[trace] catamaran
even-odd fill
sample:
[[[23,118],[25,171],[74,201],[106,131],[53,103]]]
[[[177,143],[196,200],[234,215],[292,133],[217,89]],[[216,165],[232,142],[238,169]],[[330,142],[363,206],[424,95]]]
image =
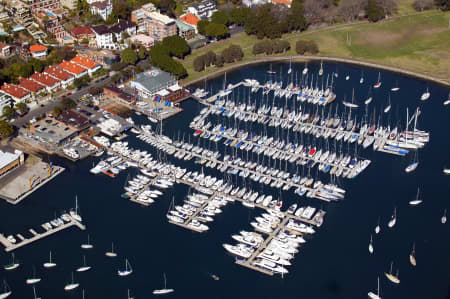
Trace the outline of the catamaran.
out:
[[[396,81],[396,85],[390,89],[392,90],[390,91],[394,91],[395,92],[399,90],[400,88],[398,86],[398,81]]]
[[[128,263],[128,259],[126,259],[125,264],[125,270],[121,271],[122,270],[118,270],[118,275],[121,276],[126,276],[130,275],[133,271],[131,266],[129,262]]]
[[[388,113],[390,111],[391,107],[390,94],[388,96],[388,104],[384,109],[384,113]]]
[[[378,223],[376,227],[375,228],[375,232],[377,235],[380,231],[380,217],[378,217]]]
[[[26,284],[31,284],[29,285],[35,284],[41,281],[41,278],[37,278],[36,275],[35,267],[33,265],[33,273],[32,278],[28,278],[26,281]]]
[[[445,224],[447,220],[446,213],[446,209],[444,209],[444,214],[441,218],[441,223],[444,224]]]
[[[398,273],[397,271],[397,275],[393,275],[392,272],[393,262],[391,262],[390,272],[389,273],[385,273],[385,276],[392,282],[399,285],[400,281],[398,277]]]
[[[174,292],[174,289],[167,289],[166,286],[166,276],[164,272],[164,288],[162,289],[158,289],[153,291],[154,296],[155,295],[159,295],[166,294]]]
[[[49,258],[49,262],[44,263],[43,266],[46,268],[51,268],[56,266],[56,263],[52,262],[52,254],[50,250]]]
[[[114,250],[114,245],[112,242],[112,246],[111,251],[106,252],[105,255],[109,257],[116,257],[117,255],[116,251],[115,253]]]
[[[376,84],[374,84],[374,88],[379,88],[381,86],[382,82],[380,81],[381,77],[380,71],[378,75],[378,80]]]
[[[6,280],[4,280],[3,283],[3,290],[0,294],[0,299],[4,299],[8,297],[12,294],[12,292],[7,283],[6,284]]]
[[[4,269],[7,270],[13,270],[19,267],[20,265],[20,264],[15,262],[15,256],[13,252],[12,255],[12,261],[11,263],[4,266]]]
[[[372,292],[370,292],[368,293],[368,297],[372,299],[381,299],[380,294],[379,278],[378,276],[377,281],[377,292],[376,294]]]
[[[86,257],[87,256],[83,255],[83,266],[82,266],[75,270],[78,272],[83,272],[87,271],[91,269],[91,267],[86,265]]]
[[[412,251],[411,252],[409,256],[410,262],[413,266],[416,266],[415,251],[415,243],[413,243]]]
[[[371,234],[370,238],[370,242],[368,247],[369,249],[370,254],[372,254],[374,250],[373,249],[373,239]]]
[[[414,206],[419,205],[419,204],[423,202],[421,201],[423,200],[419,199],[419,194],[420,190],[418,187],[416,198],[417,199],[409,201],[409,205]]]
[[[92,249],[93,247],[92,243],[91,245],[90,242],[90,238],[89,233],[87,237],[87,242],[86,244],[82,244],[81,247],[81,248],[86,249]]]
[[[64,288],[65,291],[68,291],[76,289],[78,286],[79,288],[79,283],[75,283],[74,280],[74,275],[72,271],[71,275],[72,279],[71,283],[67,284]]]
[[[75,210],[72,210],[69,212],[71,217],[76,220],[80,222],[82,221],[82,219],[80,215],[79,210],[77,196],[76,197],[76,202],[75,200],[76,205],[75,206]]]
[[[416,151],[415,150],[414,161],[407,166],[405,170],[406,173],[409,173],[415,170],[419,164],[418,157],[418,151]]]
[[[388,223],[388,227],[391,228],[396,224],[396,206],[394,209],[394,213],[391,217],[391,219]]]
[[[428,100],[431,94],[430,93],[428,89],[428,88],[427,86],[426,92],[424,92],[421,96],[421,100],[423,101]]]

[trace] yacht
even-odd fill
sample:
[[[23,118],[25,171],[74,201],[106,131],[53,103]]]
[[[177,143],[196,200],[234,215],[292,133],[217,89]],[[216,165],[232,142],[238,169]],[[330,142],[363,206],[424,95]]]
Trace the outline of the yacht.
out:
[[[56,262],[55,264],[52,260],[52,254],[50,250],[49,262],[44,263],[43,266],[46,268],[52,268],[56,266]]]
[[[20,265],[20,264],[15,262],[15,256],[13,252],[12,254],[12,261],[11,263],[4,266],[4,269],[10,271],[8,270],[13,270],[19,267]]]
[[[385,273],[385,276],[392,282],[399,285],[400,281],[398,277],[398,273],[397,275],[393,275],[392,272],[393,262],[391,262],[391,266],[390,271],[389,273]]]
[[[388,223],[388,227],[391,228],[396,224],[396,208],[394,208],[394,213],[391,217],[391,219]]]
[[[116,257],[117,255],[117,254],[114,250],[114,245],[112,242],[112,246],[111,251],[106,252],[105,255],[108,257]]]
[[[35,269],[33,266],[33,274],[32,278],[28,278],[26,281],[26,284],[33,285],[31,284],[35,284],[41,281],[41,278],[37,278],[36,276]]]
[[[75,283],[74,280],[74,276],[72,271],[72,279],[71,283],[67,284],[64,288],[65,291],[68,291],[73,290],[79,287],[79,283]]]
[[[377,292],[376,294],[372,292],[370,292],[368,293],[368,297],[372,299],[381,299],[380,294],[379,280],[379,276],[377,279]]]
[[[248,246],[243,244],[239,244],[235,246],[227,244],[223,244],[223,247],[229,252],[237,256],[244,258],[249,258],[251,255],[253,250],[249,247]]]
[[[87,239],[87,243],[81,245],[81,248],[86,249],[92,249],[93,247],[92,243],[91,245],[90,242],[90,238],[88,233]]]
[[[0,294],[0,299],[4,299],[8,297],[12,294],[12,292],[5,280],[3,282],[3,289]]]
[[[86,258],[87,257],[83,256],[83,266],[82,266],[75,270],[78,272],[85,272],[91,269],[91,267],[86,265]]]
[[[130,275],[133,271],[131,266],[128,261],[128,259],[126,259],[125,264],[125,270],[118,270],[118,275],[121,276],[126,276]]]
[[[166,286],[166,277],[164,272],[164,288],[162,289],[158,289],[153,291],[153,294],[156,295],[161,295],[170,293],[174,292],[174,289],[168,289]]]
[[[441,223],[444,224],[445,224],[447,220],[446,213],[446,209],[444,209],[444,214],[441,218]]]
[[[423,200],[419,199],[419,194],[420,190],[418,187],[416,198],[417,199],[409,201],[409,205],[414,206],[419,205],[419,204],[423,202],[421,201]]]
[[[423,101],[428,100],[431,94],[430,93],[428,89],[428,88],[425,90],[427,91],[422,94],[420,99]]]

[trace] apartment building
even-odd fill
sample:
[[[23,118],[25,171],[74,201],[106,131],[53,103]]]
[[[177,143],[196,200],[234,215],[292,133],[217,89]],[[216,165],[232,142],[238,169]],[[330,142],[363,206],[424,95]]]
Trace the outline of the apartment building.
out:
[[[160,41],[164,38],[168,36],[177,35],[177,26],[175,20],[169,17],[159,13],[155,11],[151,11],[141,8],[132,12],[131,21],[138,24],[138,32],[148,32],[149,36],[158,41]]]

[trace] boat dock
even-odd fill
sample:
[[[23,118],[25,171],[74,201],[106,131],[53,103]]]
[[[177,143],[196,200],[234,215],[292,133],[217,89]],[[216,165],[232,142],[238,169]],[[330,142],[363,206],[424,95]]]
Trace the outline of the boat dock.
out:
[[[70,221],[50,229],[43,224],[40,226],[46,230],[46,231],[42,233],[38,233],[33,229],[29,229],[29,231],[33,236],[30,238],[24,238],[21,234],[17,234],[17,237],[21,240],[16,243],[13,243],[9,240],[0,232],[0,243],[5,247],[5,251],[8,252],[12,251],[29,244],[44,238],[62,230],[75,226],[84,231],[86,228],[84,225],[73,218],[69,216],[70,217]]]

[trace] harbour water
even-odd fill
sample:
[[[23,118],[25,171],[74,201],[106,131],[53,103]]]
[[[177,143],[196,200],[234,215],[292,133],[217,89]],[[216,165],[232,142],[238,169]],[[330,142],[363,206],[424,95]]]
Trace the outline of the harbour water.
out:
[[[6,234],[24,232],[73,207],[77,194],[86,231],[72,228],[16,250],[15,255],[21,266],[12,272],[1,270],[0,279],[6,279],[13,292],[10,298],[33,298],[33,289],[24,283],[32,274],[32,266],[36,266],[36,275],[43,279],[36,287],[39,296],[46,299],[81,298],[81,289],[85,288],[86,298],[126,298],[128,287],[135,298],[150,298],[153,290],[163,287],[163,272],[167,275],[168,287],[175,289],[172,298],[365,298],[368,291],[375,291],[379,275],[382,298],[446,298],[450,293],[450,256],[448,252],[449,224],[441,224],[440,220],[445,207],[449,210],[450,177],[441,173],[444,167],[450,167],[448,123],[450,108],[441,104],[448,99],[449,89],[432,83],[392,73],[381,71],[382,86],[374,91],[370,113],[384,110],[390,88],[398,83],[400,90],[391,94],[392,110],[382,121],[403,125],[406,121],[406,106],[411,113],[419,106],[422,112],[419,118],[419,128],[431,133],[430,141],[419,153],[420,164],[414,172],[408,174],[403,170],[412,160],[412,155],[401,157],[373,151],[371,147],[359,152],[361,156],[372,160],[372,164],[354,180],[345,179],[339,180],[347,191],[345,200],[335,203],[327,203],[294,195],[293,190],[283,192],[284,209],[294,202],[324,209],[327,213],[322,226],[300,249],[284,278],[265,275],[234,264],[234,258],[223,249],[222,244],[231,242],[231,235],[243,230],[251,230],[250,222],[262,211],[244,207],[239,203],[229,204],[220,215],[215,216],[208,232],[202,234],[191,232],[169,223],[165,216],[173,197],[179,204],[188,192],[187,186],[179,185],[164,191],[164,195],[147,208],[121,198],[127,175],[138,173],[135,169],[123,171],[114,179],[102,174],[94,176],[88,170],[101,158],[91,158],[75,164],[55,158],[50,158],[68,169],[49,184],[41,188],[19,205],[12,206],[0,201],[0,232]],[[362,115],[369,88],[377,81],[378,70],[364,68],[364,83],[360,85],[361,67],[348,65],[324,64],[324,75],[338,71],[339,75],[334,84],[337,97],[332,106],[342,102],[344,94],[349,101],[354,87],[356,102],[360,104],[358,115]],[[170,137],[177,136],[179,131],[194,140],[189,124],[203,107],[193,99],[182,103],[183,112],[164,122],[163,133]],[[253,78],[265,82],[269,65],[250,66],[227,74],[227,83],[236,83],[246,78]],[[75,273],[75,279],[82,286],[73,292],[65,292],[64,287],[70,280],[71,272],[82,265],[83,253],[92,269],[84,273]],[[400,285],[394,285],[386,279],[383,273],[388,271],[392,260],[400,272]],[[223,76],[196,85],[214,93],[223,87]],[[131,135],[128,140],[130,147],[156,151],[150,146]],[[117,276],[117,270],[124,268],[126,257],[135,271],[126,278]],[[200,171],[200,166],[191,161],[181,161],[168,157],[173,164]],[[281,68],[287,81],[288,63],[274,63],[272,67],[278,78]],[[408,202],[415,198],[419,186],[424,203],[416,207],[409,206]],[[57,268],[44,270],[42,263],[47,262],[50,249]],[[413,267],[408,260],[413,242],[415,242],[417,266]],[[392,228],[386,227],[395,206],[397,210],[397,224]],[[111,248],[112,241],[119,257],[111,259],[103,254]],[[80,245],[86,242],[88,232],[94,248],[89,250],[80,249]],[[2,251],[0,261],[2,265],[9,263],[12,256]],[[369,255],[368,248],[371,233],[374,238],[374,254]],[[421,101],[420,97],[428,86],[431,96],[427,101]],[[320,64],[308,64],[309,73],[317,73]],[[301,74],[304,64],[293,64],[293,72]],[[146,118],[135,116],[136,124],[150,123]],[[375,236],[374,229],[381,217],[381,232]],[[204,169],[210,174],[222,177],[220,172]],[[213,280],[211,274],[219,276],[220,280]]]

